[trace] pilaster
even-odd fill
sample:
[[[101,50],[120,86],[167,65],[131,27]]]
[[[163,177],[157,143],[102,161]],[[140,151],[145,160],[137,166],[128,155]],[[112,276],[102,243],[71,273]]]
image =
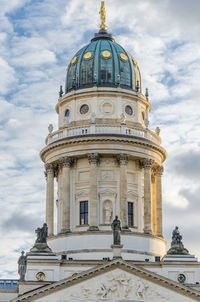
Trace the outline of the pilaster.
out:
[[[54,168],[53,164],[47,163],[46,165],[45,163],[45,167],[46,185],[46,224],[47,222],[49,236],[53,235],[54,231]]]
[[[128,214],[127,195],[127,167],[128,161],[129,159],[127,154],[120,154],[117,158],[118,162],[120,166],[120,217],[122,224],[122,229],[124,230],[128,230]]]
[[[61,216],[61,233],[71,232],[70,231],[70,168],[74,161],[72,157],[64,157],[60,159],[60,168],[62,171],[61,173],[62,191],[60,192],[62,204],[61,209],[62,209]]]
[[[89,197],[89,224],[90,226],[88,230],[92,231],[99,230],[98,225],[98,200],[97,181],[97,168],[99,161],[100,157],[98,153],[92,153],[88,154],[88,159],[90,166],[90,175],[89,182],[90,180]]]
[[[144,232],[147,233],[152,233],[152,211],[151,192],[151,167],[154,162],[152,159],[144,159],[140,161],[141,167],[144,168]]]
[[[162,175],[164,170],[162,166],[156,166],[152,168],[155,180],[155,223],[156,221],[155,228],[155,235],[162,237],[163,237],[163,232],[162,213]]]

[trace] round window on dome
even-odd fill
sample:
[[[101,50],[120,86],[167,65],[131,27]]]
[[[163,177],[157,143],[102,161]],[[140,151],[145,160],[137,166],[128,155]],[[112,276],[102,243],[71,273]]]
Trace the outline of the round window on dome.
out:
[[[133,58],[132,60],[135,67],[137,67],[138,64],[137,63],[135,59]]]
[[[127,61],[128,59],[128,57],[123,53],[120,54],[120,59],[123,61]]]
[[[74,56],[71,62],[73,65],[77,62],[77,58],[78,57]]]
[[[89,110],[89,106],[86,104],[85,104],[81,106],[80,109],[80,113],[82,114],[86,114]]]
[[[126,114],[131,115],[129,116],[133,115],[133,110],[131,106],[127,105],[125,108],[125,110]]]
[[[84,60],[90,60],[92,57],[92,53],[90,52],[88,52],[84,54]]]
[[[106,50],[102,52],[102,56],[104,59],[108,59],[112,56],[111,55],[110,51]]]

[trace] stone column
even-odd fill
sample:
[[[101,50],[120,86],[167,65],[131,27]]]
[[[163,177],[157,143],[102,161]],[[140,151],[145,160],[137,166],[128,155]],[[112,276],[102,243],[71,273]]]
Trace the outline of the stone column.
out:
[[[151,167],[154,161],[151,159],[145,159],[141,161],[140,160],[141,165],[144,169],[144,232],[147,233],[151,234],[152,232],[152,212],[151,193]]]
[[[153,168],[153,169],[155,180],[155,194],[156,198],[155,203],[155,219],[156,223],[155,228],[155,235],[162,237],[163,237],[163,233],[162,218],[162,176],[163,170],[164,170],[162,166],[157,166]]]
[[[122,225],[122,229],[124,230],[128,230],[128,213],[127,194],[127,169],[128,159],[128,155],[124,154],[120,154],[117,158],[120,166],[120,217]]]
[[[53,235],[54,231],[54,169],[53,164],[45,164],[46,186],[46,221],[48,228],[48,234],[49,236]]]
[[[92,154],[88,154],[88,160],[90,164],[90,176],[89,180],[90,184],[89,193],[89,224],[90,226],[88,230],[91,231],[99,230],[98,225],[98,200],[97,181],[97,166],[99,162],[99,154],[95,153],[90,153]]]
[[[69,157],[64,157],[60,159],[60,165],[62,168],[61,180],[62,184],[62,192],[60,192],[61,194],[62,205],[61,210],[62,208],[61,217],[61,233],[65,233],[70,232],[70,168],[73,162],[73,158]]]

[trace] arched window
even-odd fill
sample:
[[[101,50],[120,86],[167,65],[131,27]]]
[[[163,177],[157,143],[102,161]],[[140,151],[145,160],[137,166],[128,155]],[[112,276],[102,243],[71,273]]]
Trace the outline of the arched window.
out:
[[[109,57],[109,59],[106,59],[102,58],[101,61],[100,78],[100,80],[102,84],[107,83],[112,83],[113,81],[113,74],[112,69],[113,69],[112,65],[112,61]]]
[[[65,127],[68,127],[69,122],[69,118],[70,112],[68,108],[65,113]]]
[[[128,61],[124,62],[121,59],[120,62],[120,84],[123,86],[129,86],[130,88],[131,84],[130,71],[130,66]]]
[[[80,73],[80,85],[87,85],[92,83],[93,81],[93,70],[92,66],[93,64],[93,60],[91,59],[89,60],[84,60],[82,63]]]

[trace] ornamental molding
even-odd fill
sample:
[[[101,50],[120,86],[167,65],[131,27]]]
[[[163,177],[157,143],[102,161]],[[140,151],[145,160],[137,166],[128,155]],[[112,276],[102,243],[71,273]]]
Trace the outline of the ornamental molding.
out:
[[[103,189],[105,190],[101,190],[99,193],[99,197],[102,198],[109,196],[110,197],[116,197],[117,195],[116,191],[109,189]]]
[[[53,150],[59,148],[66,146],[83,144],[94,143],[100,143],[98,142],[107,143],[120,143],[127,144],[127,143],[133,146],[139,146],[143,148],[148,148],[152,150],[160,153],[163,157],[163,161],[165,160],[166,156],[166,151],[161,147],[152,142],[142,138],[137,137],[131,138],[124,137],[119,135],[115,137],[114,135],[106,136],[107,135],[101,136],[102,137],[95,135],[96,136],[89,135],[86,137],[80,136],[61,139],[58,141],[52,143],[45,147],[40,153],[41,159],[48,153]]]
[[[89,195],[89,190],[87,189],[83,189],[79,191],[75,194],[76,199],[79,199],[83,197],[88,197]]]
[[[197,301],[200,301],[200,292],[162,276],[136,265],[132,265],[121,259],[117,259],[108,263],[82,272],[60,281],[33,290],[25,293],[13,299],[12,302],[26,301],[27,302],[34,301],[39,298],[47,296],[64,289],[68,289],[69,291],[68,297],[66,297],[65,301],[84,301],[83,296],[79,298],[79,292],[77,292],[76,296],[71,297],[74,292],[73,287],[70,294],[70,286],[80,284],[80,289],[84,291],[84,295],[90,298],[85,297],[85,301],[107,301],[111,302],[118,301],[123,302],[127,301],[139,302],[156,301],[168,300],[170,298],[174,298],[174,293],[179,294],[185,297],[188,297]],[[86,287],[79,282],[87,280],[87,283],[95,279],[92,277],[99,277],[99,283],[94,286]],[[114,287],[118,289],[123,289],[123,297],[112,297],[111,294],[114,293]],[[91,291],[95,292],[99,295],[91,298]],[[165,289],[168,290],[167,295],[163,297]],[[161,286],[161,290],[158,291],[157,286]],[[121,269],[120,273],[117,269]],[[134,299],[133,293],[136,297]],[[119,294],[122,294],[121,290]]]
[[[138,199],[138,195],[135,191],[131,190],[128,190],[127,194],[127,198],[130,199],[135,198],[136,202]]]

